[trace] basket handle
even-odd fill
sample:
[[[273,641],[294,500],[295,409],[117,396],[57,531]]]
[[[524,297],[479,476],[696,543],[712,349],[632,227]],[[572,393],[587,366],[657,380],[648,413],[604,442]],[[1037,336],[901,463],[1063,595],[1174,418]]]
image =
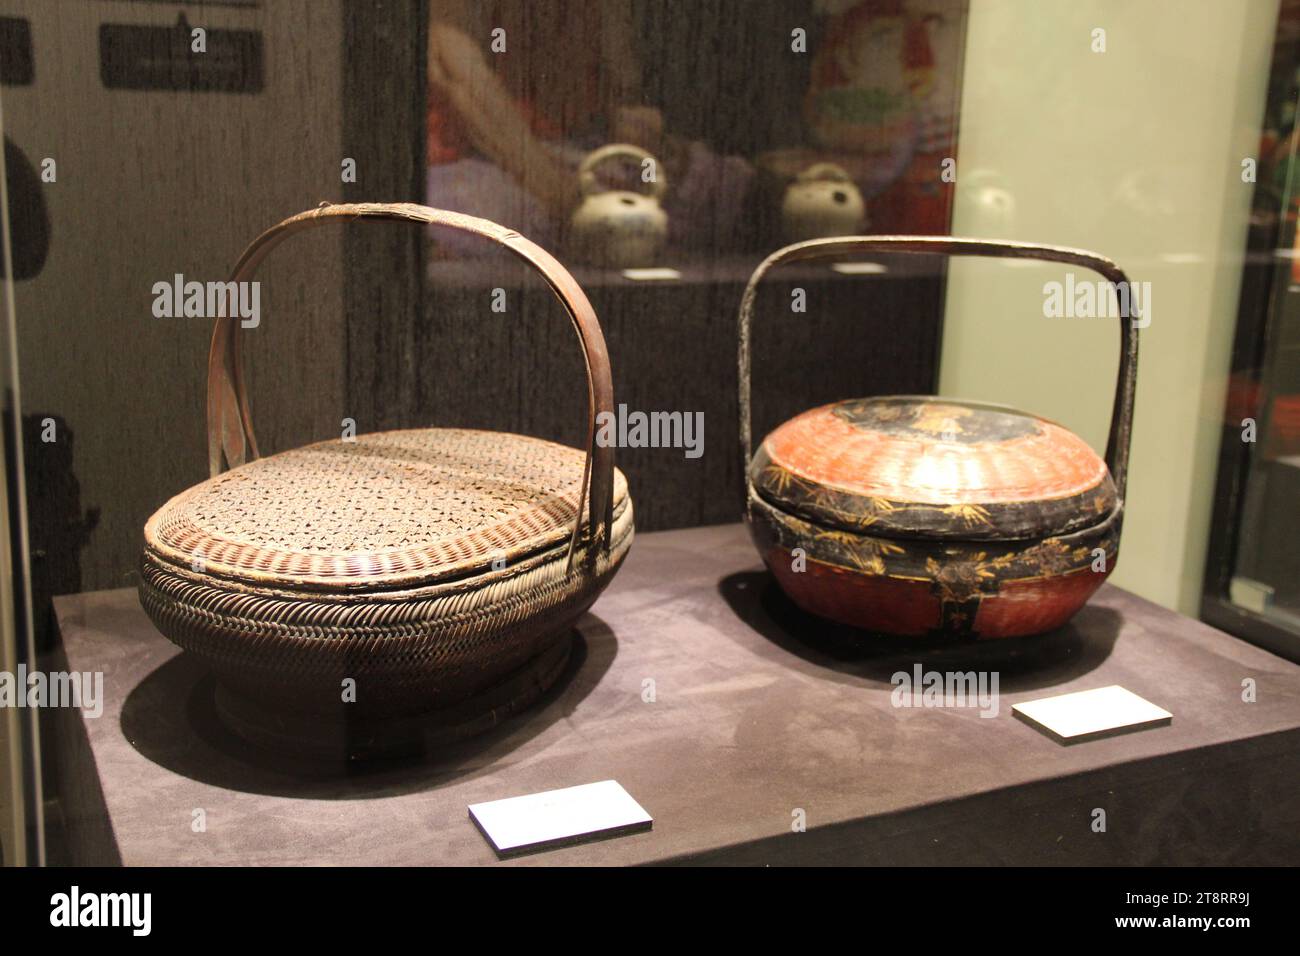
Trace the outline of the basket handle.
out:
[[[568,549],[567,566],[571,570],[582,524],[584,498],[588,506],[588,519],[595,529],[591,540],[608,552],[612,521],[614,466],[614,447],[596,443],[597,417],[602,412],[613,415],[613,387],[606,343],[593,308],[576,280],[556,259],[539,246],[514,231],[484,219],[409,203],[326,204],[291,217],[263,232],[245,250],[232,271],[231,283],[247,281],[270,251],[289,235],[331,223],[383,220],[424,224],[460,230],[493,240],[538,270],[564,307],[572,321],[583,350],[587,378],[588,423],[583,480],[575,510],[574,526]],[[259,456],[243,375],[239,316],[231,314],[215,321],[208,363],[207,418],[210,474],[214,476]]]
[[[1024,242],[932,236],[846,236],[811,240],[787,246],[764,258],[747,283],[740,307],[738,369],[742,489],[746,510],[748,506],[747,474],[752,453],[751,426],[751,360],[750,331],[758,284],[772,268],[783,263],[833,257],[850,253],[918,253],[1046,260],[1089,268],[1114,284],[1130,285],[1124,273],[1111,260],[1084,250]],[[1138,350],[1137,326],[1130,321],[1128,297],[1120,297],[1121,350],[1105,460],[1114,482],[1120,502],[1124,502],[1134,406]]]

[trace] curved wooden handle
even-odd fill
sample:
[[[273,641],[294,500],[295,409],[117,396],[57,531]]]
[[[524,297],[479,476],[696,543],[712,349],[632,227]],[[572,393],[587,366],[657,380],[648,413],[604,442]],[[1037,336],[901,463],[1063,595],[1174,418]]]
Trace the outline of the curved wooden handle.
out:
[[[655,177],[649,184],[649,195],[661,200],[666,188],[666,183],[661,166],[655,157],[640,147],[629,144],[616,143],[600,147],[586,156],[579,167],[579,182],[582,195],[587,196],[597,193],[607,191],[596,176],[596,169],[606,161],[617,158],[629,158],[641,163],[648,159],[654,163]]]
[[[771,254],[759,265],[748,282],[740,307],[738,370],[743,493],[747,508],[747,475],[752,449],[751,430],[750,329],[758,284],[772,268],[782,263],[832,257],[850,253],[919,253],[1047,260],[1090,268],[1113,284],[1129,286],[1127,278],[1114,262],[1094,253],[1072,248],[1010,241],[928,236],[845,236],[811,240],[790,245]],[[1105,460],[1114,481],[1120,502],[1124,502],[1134,406],[1138,350],[1137,327],[1130,321],[1128,297],[1120,297],[1121,350]]]
[[[608,355],[600,324],[584,292],[568,271],[544,249],[512,230],[484,219],[413,204],[364,203],[360,204],[326,204],[291,217],[263,232],[245,250],[232,271],[231,283],[247,281],[274,247],[292,234],[336,222],[375,220],[426,224],[469,232],[497,242],[538,270],[569,314],[583,349],[587,378],[589,406],[586,459],[568,554],[569,568],[572,564],[582,526],[584,498],[594,532],[592,540],[608,551],[612,521],[614,470],[614,448],[596,443],[597,417],[602,412],[613,415],[613,387]],[[239,346],[240,321],[232,308],[228,317],[216,319],[209,356],[207,402],[209,465],[212,477],[259,456],[242,370],[242,351]]]

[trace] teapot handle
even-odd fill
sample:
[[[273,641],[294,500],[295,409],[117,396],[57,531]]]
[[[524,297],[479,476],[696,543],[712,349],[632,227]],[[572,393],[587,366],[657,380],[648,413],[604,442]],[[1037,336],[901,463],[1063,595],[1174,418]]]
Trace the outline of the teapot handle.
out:
[[[655,166],[655,178],[649,184],[649,195],[658,200],[662,200],[666,187],[666,182],[661,165],[653,155],[638,146],[627,144],[617,143],[600,147],[586,156],[580,166],[578,173],[581,192],[584,197],[607,191],[596,175],[596,168],[610,160],[620,158],[629,158],[640,164],[649,159]]]
[[[747,474],[752,453],[751,424],[751,359],[750,330],[758,285],[771,269],[782,263],[834,257],[851,253],[890,253],[956,255],[1053,261],[1092,269],[1114,285],[1130,285],[1124,273],[1111,260],[1084,250],[1033,243],[938,236],[849,236],[815,239],[786,246],[766,257],[753,273],[744,292],[739,314],[738,370],[742,492],[746,509],[748,500]],[[1121,349],[1105,461],[1114,482],[1120,503],[1124,501],[1134,408],[1138,349],[1137,325],[1130,320],[1128,300],[1120,298]]]
[[[800,183],[826,182],[853,183],[852,179],[846,171],[837,164],[826,162],[819,162],[797,174],[794,181]]]

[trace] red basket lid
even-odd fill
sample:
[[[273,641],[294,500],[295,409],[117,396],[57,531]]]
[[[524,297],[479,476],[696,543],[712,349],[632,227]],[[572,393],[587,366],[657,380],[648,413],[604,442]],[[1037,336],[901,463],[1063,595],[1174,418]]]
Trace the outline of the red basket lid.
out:
[[[1005,539],[1044,538],[1068,533],[1103,521],[1119,503],[1106,463],[1081,438],[1054,422],[1007,407],[918,396],[893,396],[845,401],[810,410],[784,423],[766,437],[751,463],[749,479],[754,492],[773,505],[819,525],[879,536],[902,538]]]

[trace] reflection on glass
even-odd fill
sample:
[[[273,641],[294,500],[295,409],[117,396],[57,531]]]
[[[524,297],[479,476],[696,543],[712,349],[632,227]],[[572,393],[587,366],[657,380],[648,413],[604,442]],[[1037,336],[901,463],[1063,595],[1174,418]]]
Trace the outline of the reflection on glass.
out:
[[[955,155],[958,75],[966,12],[965,0],[821,0],[798,4],[725,0],[693,4],[616,0],[596,5],[566,1],[545,5],[434,0],[429,27],[427,145],[428,203],[508,223],[544,245],[617,268],[680,263],[687,256],[763,252],[794,239],[865,231],[943,233],[949,229],[949,189],[938,173]],[[636,150],[637,161],[605,162],[584,178],[581,165],[592,152],[615,143]],[[480,252],[481,246],[436,236],[435,255]],[[625,195],[592,203],[603,187]],[[606,257],[592,256],[593,246],[621,248]],[[653,241],[666,220],[666,249]],[[715,27],[720,21],[733,26],[724,36]]]

